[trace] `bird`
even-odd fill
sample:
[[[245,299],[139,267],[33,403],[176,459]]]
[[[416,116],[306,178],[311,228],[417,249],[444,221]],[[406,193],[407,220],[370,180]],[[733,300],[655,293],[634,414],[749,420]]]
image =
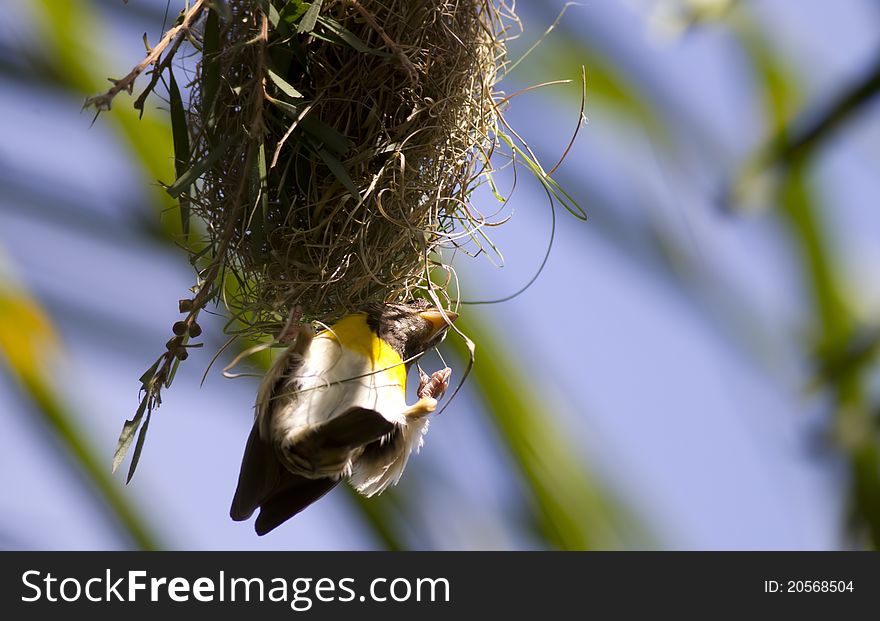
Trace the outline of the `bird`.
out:
[[[371,303],[316,333],[309,323],[290,328],[294,315],[280,338],[294,342],[276,359],[263,378],[257,392],[254,423],[246,444],[229,517],[236,521],[248,520],[258,508],[254,529],[262,537],[321,498],[344,479],[365,496],[374,496],[399,480],[412,452],[421,448],[430,413],[434,411],[449,382],[451,371],[448,367],[428,375],[419,368],[418,401],[413,405],[406,404],[406,383],[409,370],[422,355],[440,343],[459,314],[433,306],[423,299],[402,303]]]

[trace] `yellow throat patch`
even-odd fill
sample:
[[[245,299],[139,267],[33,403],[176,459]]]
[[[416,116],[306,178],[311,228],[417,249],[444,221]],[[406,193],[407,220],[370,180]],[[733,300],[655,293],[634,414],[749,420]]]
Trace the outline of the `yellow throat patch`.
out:
[[[317,336],[330,338],[348,349],[364,355],[370,360],[371,370],[378,373],[384,373],[390,383],[400,385],[402,391],[405,391],[406,381],[406,368],[400,355],[387,343],[371,330],[367,322],[365,313],[356,313],[342,318],[329,329],[319,332]]]

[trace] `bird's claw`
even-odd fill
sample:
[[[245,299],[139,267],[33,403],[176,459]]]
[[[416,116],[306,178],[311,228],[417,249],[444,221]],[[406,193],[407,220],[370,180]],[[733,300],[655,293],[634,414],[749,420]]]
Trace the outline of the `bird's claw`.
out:
[[[297,305],[292,308],[287,322],[277,338],[277,341],[282,343],[291,344],[291,351],[304,357],[315,335],[314,329],[311,323],[302,323],[302,308]]]
[[[299,305],[292,307],[288,320],[276,339],[280,342],[287,343],[291,343],[296,340],[304,327],[311,327],[305,326],[301,323],[302,315],[302,309]]]
[[[447,368],[437,371],[429,376],[419,367],[419,386],[417,390],[418,401],[404,411],[404,416],[408,418],[420,418],[436,410],[438,400],[442,397],[448,387],[451,374],[451,369]]]
[[[443,396],[449,385],[449,381],[451,377],[452,370],[447,367],[434,373],[429,376],[419,367],[420,382],[417,391],[417,395],[420,399],[424,399],[428,398],[438,400]]]

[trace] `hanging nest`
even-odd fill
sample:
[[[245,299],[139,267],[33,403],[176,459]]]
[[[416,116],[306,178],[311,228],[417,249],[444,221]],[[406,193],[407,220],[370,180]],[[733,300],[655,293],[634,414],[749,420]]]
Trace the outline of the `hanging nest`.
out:
[[[445,291],[431,283],[434,268],[443,266],[438,250],[484,224],[468,207],[467,198],[486,167],[499,122],[493,87],[504,60],[504,14],[491,0],[429,1],[326,0],[309,5],[298,2],[261,2],[242,0],[230,2],[227,18],[212,11],[206,19],[202,37],[203,54],[191,87],[188,132],[192,146],[185,169],[200,173],[183,176],[170,190],[188,203],[189,215],[205,223],[209,263],[218,256],[225,275],[225,302],[237,324],[233,329],[247,336],[274,335],[292,307],[299,307],[304,317],[331,320],[370,301],[393,301],[420,296],[429,287],[442,297]]]
[[[273,339],[293,309],[304,319],[330,321],[368,302],[425,297],[445,306],[453,305],[448,287],[455,277],[441,250],[454,247],[475,254],[483,251],[484,228],[491,224],[468,204],[476,185],[491,178],[490,158],[501,143],[509,160],[521,157],[549,192],[566,203],[571,202],[505,128],[500,109],[507,100],[496,91],[496,82],[506,67],[505,40],[517,17],[503,0],[260,0],[194,1],[139,66],[107,92],[86,102],[105,110],[118,92],[131,89],[137,76],[149,69],[153,78],[134,106],[140,107],[163,75],[168,86],[177,178],[166,190],[179,201],[183,232],[199,277],[194,297],[180,302],[186,318],[176,323],[166,351],[141,379],[145,396],[135,417],[124,427],[113,467],[120,463],[142,421],[159,402],[161,386],[167,386],[192,337],[200,335],[197,314],[211,302],[223,302],[231,316],[226,332],[250,340]],[[185,40],[201,55],[184,98],[173,74],[183,64],[172,62]],[[133,473],[143,436],[141,432],[129,476]]]

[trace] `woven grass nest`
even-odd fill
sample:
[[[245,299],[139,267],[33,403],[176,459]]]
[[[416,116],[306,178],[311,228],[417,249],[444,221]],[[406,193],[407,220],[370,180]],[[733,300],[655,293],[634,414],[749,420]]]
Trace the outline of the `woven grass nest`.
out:
[[[287,3],[275,19],[261,11],[259,2],[230,2],[233,18],[219,27],[218,52],[203,58],[195,85],[190,117],[194,136],[191,163],[213,160],[192,192],[191,211],[206,224],[211,246],[225,252],[224,266],[237,285],[225,301],[244,329],[262,332],[285,317],[292,305],[300,307],[306,318],[332,319],[369,301],[409,299],[428,286],[438,247],[455,243],[456,235],[479,224],[468,209],[467,197],[484,166],[494,138],[498,114],[493,96],[496,73],[503,57],[498,9],[488,0],[424,1],[327,0],[319,6]]]
[[[183,230],[199,277],[193,298],[180,301],[185,318],[177,323],[166,351],[142,378],[144,397],[137,415],[125,425],[113,467],[119,465],[141,422],[159,402],[161,386],[167,386],[192,337],[200,335],[197,314],[211,302],[222,302],[231,316],[226,332],[252,341],[274,339],[294,307],[303,319],[329,322],[367,302],[425,297],[444,306],[455,306],[446,287],[456,279],[442,252],[450,248],[479,251],[484,228],[492,225],[469,204],[470,192],[493,173],[490,161],[499,144],[506,148],[508,161],[524,153],[506,133],[500,109],[506,101],[495,87],[507,64],[505,44],[509,29],[518,25],[512,6],[500,0],[275,0],[195,0],[141,63],[107,92],[86,102],[100,110],[109,109],[112,98],[147,70],[153,79],[134,105],[140,108],[161,77],[168,86],[177,176],[167,191],[179,200]],[[173,61],[186,41],[200,54],[196,71],[178,86],[181,64]],[[143,437],[142,431],[129,477],[132,473]]]

